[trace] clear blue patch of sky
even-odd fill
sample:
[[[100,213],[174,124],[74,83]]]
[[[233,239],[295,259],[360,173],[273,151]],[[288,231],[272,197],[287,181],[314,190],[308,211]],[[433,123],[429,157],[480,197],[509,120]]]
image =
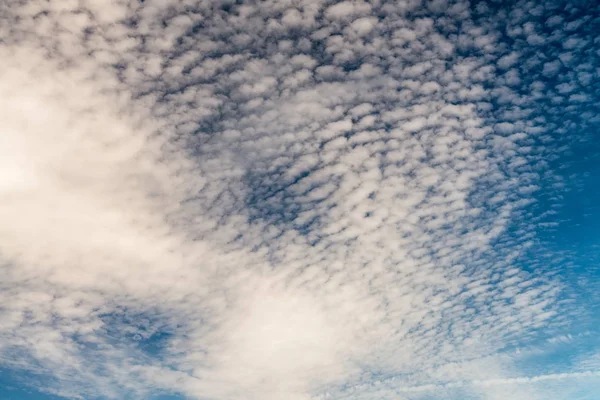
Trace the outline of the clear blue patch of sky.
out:
[[[62,400],[63,398],[44,393],[34,389],[40,383],[38,378],[30,374],[4,369],[0,369],[0,399],[5,400]],[[25,384],[29,381],[30,385]]]

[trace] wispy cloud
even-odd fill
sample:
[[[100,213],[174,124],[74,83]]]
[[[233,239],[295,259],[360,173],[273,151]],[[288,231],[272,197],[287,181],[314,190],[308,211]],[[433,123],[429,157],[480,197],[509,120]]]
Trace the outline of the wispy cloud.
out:
[[[427,392],[436,391],[442,389],[461,388],[466,386],[485,387],[512,385],[527,384],[548,381],[552,381],[592,377],[596,377],[600,376],[600,371],[587,371],[583,372],[578,372],[542,375],[529,377],[509,378],[483,380],[479,380],[464,382],[452,382],[441,385],[424,385],[396,389],[401,392]]]

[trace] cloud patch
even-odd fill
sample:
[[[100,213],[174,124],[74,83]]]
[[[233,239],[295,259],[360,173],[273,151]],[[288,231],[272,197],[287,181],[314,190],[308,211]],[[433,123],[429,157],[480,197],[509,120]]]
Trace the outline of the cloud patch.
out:
[[[531,378],[514,378],[509,348],[532,343],[546,328],[559,329],[566,322],[560,301],[565,286],[544,269],[528,270],[519,261],[535,243],[535,225],[527,219],[536,194],[553,178],[547,162],[555,133],[566,132],[581,106],[593,117],[594,52],[586,20],[574,11],[569,16],[523,3],[508,11],[486,3],[419,4],[357,1],[241,4],[226,2],[35,2],[11,4],[0,44],[0,118],[0,257],[4,281],[1,285],[0,363],[10,368],[28,370],[55,379],[46,390],[67,397],[143,398],[161,392],[176,392],[191,398],[244,399],[381,398],[467,387],[474,398],[491,399],[496,386],[563,379],[563,375],[541,373]],[[551,114],[560,104],[568,119]],[[577,378],[586,372],[567,372],[564,379]]]

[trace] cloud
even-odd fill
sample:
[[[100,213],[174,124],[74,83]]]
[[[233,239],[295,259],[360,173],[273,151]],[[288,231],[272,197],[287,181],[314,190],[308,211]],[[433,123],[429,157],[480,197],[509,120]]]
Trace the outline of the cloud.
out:
[[[562,379],[563,375],[541,374],[531,378],[511,378],[514,368],[502,356],[508,347],[531,343],[545,326],[559,329],[564,320],[560,298],[566,287],[545,270],[526,270],[518,261],[535,242],[534,224],[526,222],[528,209],[550,172],[544,164],[553,133],[568,127],[535,111],[555,104],[582,105],[594,99],[593,91],[571,93],[592,82],[595,71],[585,63],[590,43],[571,20],[556,37],[543,29],[564,23],[541,12],[536,23],[516,11],[512,15],[459,1],[447,6],[435,1],[426,11],[418,1],[401,4],[356,1],[241,4],[147,1],[15,2],[5,12],[11,23],[2,31],[0,85],[0,257],[4,279],[1,285],[0,363],[16,370],[26,370],[54,379],[44,390],[66,397],[144,398],[160,392],[176,392],[191,398],[244,399],[379,398],[472,385],[478,390],[500,385]],[[540,43],[564,43],[556,52],[542,57]],[[457,380],[443,382],[450,371]]]
[[[548,381],[582,378],[599,376],[600,372],[596,371],[588,371],[584,372],[579,372],[559,374],[553,374],[528,377],[498,379],[482,380],[478,380],[470,382],[454,382],[443,385],[442,388],[448,388],[468,386],[485,387],[521,384],[527,384]],[[433,385],[425,385],[399,389],[402,392],[407,392],[434,391],[441,388]]]

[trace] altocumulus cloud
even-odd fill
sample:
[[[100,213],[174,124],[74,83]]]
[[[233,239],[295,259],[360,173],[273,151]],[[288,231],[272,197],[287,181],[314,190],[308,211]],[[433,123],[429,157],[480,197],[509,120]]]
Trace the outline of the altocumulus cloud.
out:
[[[561,179],[552,176],[547,161],[553,141],[564,141],[573,124],[595,122],[598,42],[592,33],[599,26],[598,9],[583,13],[572,5],[455,1],[260,1],[6,1],[0,8],[0,305],[0,365],[47,378],[39,390],[69,398],[148,398],[158,393],[177,393],[193,399],[417,399],[427,395],[483,399],[548,398],[539,383],[598,378],[593,367],[562,374],[521,375],[507,349],[529,346],[545,330],[560,330],[577,311],[563,300],[564,285],[544,268],[520,269],[518,260],[535,242],[535,224],[527,221],[528,207],[543,184],[560,189]]]

